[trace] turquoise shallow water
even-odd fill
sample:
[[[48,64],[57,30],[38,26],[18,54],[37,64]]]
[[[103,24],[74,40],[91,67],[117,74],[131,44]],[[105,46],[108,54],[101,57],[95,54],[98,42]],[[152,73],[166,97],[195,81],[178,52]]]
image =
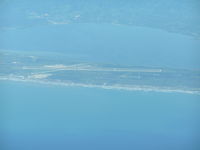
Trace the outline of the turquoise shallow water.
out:
[[[95,88],[64,87],[60,86],[52,86],[29,83],[21,83],[17,82],[1,81],[0,94],[3,99],[1,101],[1,115],[0,122],[2,122],[0,128],[1,147],[4,149],[14,150],[18,149],[22,150],[33,149],[69,149],[73,150],[78,149],[125,149],[129,150],[136,149],[169,149],[173,150],[177,149],[186,150],[190,149],[193,150],[198,150],[199,128],[199,102],[199,96],[195,95],[170,93],[122,91],[116,90],[107,90]]]

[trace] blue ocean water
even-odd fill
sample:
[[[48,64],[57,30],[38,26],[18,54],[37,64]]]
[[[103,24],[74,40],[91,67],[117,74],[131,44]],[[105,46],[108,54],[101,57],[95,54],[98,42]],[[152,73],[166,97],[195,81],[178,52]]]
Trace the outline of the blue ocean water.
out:
[[[1,145],[2,149],[18,149],[22,150],[33,149],[73,149],[71,150],[85,149],[90,150],[95,149],[147,149],[177,149],[186,150],[199,148],[199,105],[199,96],[194,95],[170,93],[144,92],[123,91],[88,88],[52,86],[27,83],[1,82],[1,97],[3,98],[1,108]]]
[[[5,150],[94,150],[170,150],[200,150],[200,134],[200,95],[171,92],[166,93],[149,91],[132,91],[71,86],[52,85],[37,83],[13,81],[0,81],[0,149]],[[0,26],[0,50],[23,53],[44,53],[53,52],[68,56],[66,60],[95,64],[110,64],[119,65],[170,68],[199,70],[199,49],[200,45],[199,38],[199,20],[198,10],[199,2],[194,0],[176,0],[124,1],[97,1],[49,0],[43,1],[37,0],[33,1],[21,0],[5,0],[0,2]],[[18,62],[14,60],[11,64],[11,69]],[[0,54],[0,65],[5,61]]]

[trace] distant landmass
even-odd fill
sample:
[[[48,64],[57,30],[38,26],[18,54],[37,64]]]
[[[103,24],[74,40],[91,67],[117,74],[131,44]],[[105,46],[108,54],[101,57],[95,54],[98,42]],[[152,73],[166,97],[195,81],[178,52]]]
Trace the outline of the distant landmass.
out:
[[[109,23],[119,25],[139,26],[155,28],[161,29],[166,31],[171,32],[188,35],[199,38],[200,34],[200,14],[199,16],[200,1],[194,0],[147,0],[128,0],[124,1],[114,0],[109,0],[105,1],[99,0],[91,1],[93,0],[81,0],[77,1],[75,0],[55,1],[51,0],[45,1],[35,0],[37,1],[14,0],[5,0],[0,2],[0,9],[5,10],[4,13],[9,12],[6,16],[3,14],[0,15],[0,19],[3,20],[0,24],[0,29],[5,29],[26,28],[32,26],[36,26],[46,24],[59,25],[63,24],[78,23]],[[8,16],[14,18],[8,21],[5,17]],[[7,7],[10,9],[6,9]]]

